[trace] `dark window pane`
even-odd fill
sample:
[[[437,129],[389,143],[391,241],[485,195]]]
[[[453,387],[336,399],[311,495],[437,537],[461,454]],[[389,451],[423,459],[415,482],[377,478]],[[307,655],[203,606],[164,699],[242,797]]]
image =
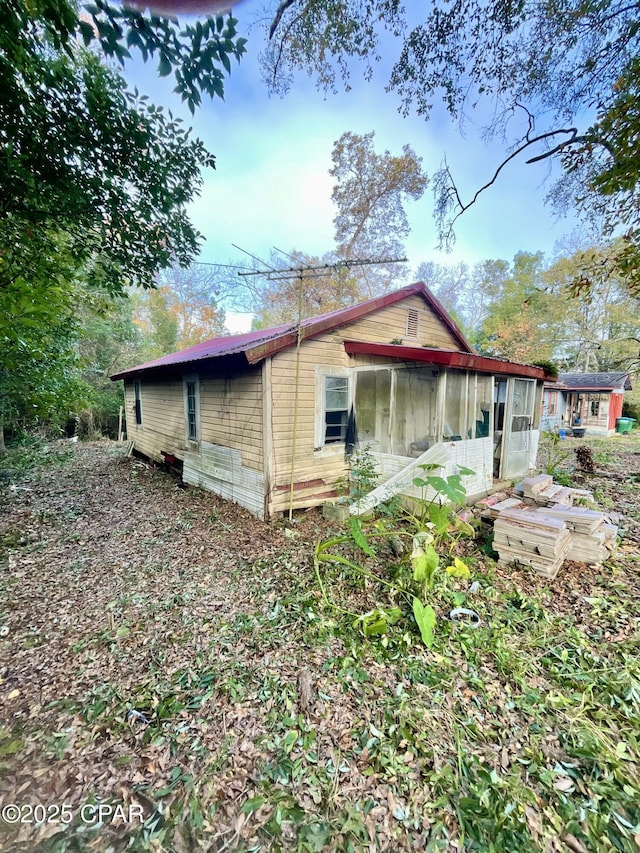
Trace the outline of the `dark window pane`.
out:
[[[135,402],[135,412],[136,424],[140,425],[142,422],[141,397],[141,389],[140,382],[136,381],[134,384]]]
[[[346,433],[348,417],[348,412],[346,410],[338,412],[327,412],[325,418],[325,443],[330,443],[343,442],[346,437]]]
[[[186,386],[187,390],[187,413],[188,435],[189,439],[193,440],[197,440],[196,404],[196,386],[195,382],[187,382]]]

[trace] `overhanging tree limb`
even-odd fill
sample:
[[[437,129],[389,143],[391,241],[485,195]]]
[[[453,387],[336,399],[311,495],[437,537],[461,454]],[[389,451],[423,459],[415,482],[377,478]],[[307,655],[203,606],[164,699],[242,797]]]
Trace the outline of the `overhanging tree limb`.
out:
[[[296,4],[299,0],[283,0],[277,8],[272,22],[269,29],[269,39],[272,39],[278,27],[283,16],[287,9]]]
[[[453,228],[458,219],[475,204],[481,194],[495,184],[500,174],[508,164],[533,145],[550,139],[561,134],[570,136],[550,149],[527,160],[526,164],[532,164],[552,157],[570,146],[589,142],[604,147],[613,158],[614,154],[612,147],[604,140],[595,138],[579,133],[576,127],[556,129],[527,138],[521,145],[502,161],[488,182],[477,189],[469,202],[463,202],[445,158],[444,165],[434,176],[434,193],[436,204],[434,215],[438,227],[439,247],[450,248],[456,240]],[[455,214],[451,215],[454,208],[457,207]]]

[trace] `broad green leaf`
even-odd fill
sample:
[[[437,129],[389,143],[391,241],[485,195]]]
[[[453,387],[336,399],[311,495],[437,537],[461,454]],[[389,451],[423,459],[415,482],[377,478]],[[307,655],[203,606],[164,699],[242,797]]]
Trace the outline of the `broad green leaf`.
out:
[[[439,557],[432,545],[428,545],[424,549],[420,546],[416,547],[414,539],[414,550],[412,554],[411,561],[414,581],[419,582],[430,581],[439,564]]]
[[[387,629],[387,622],[383,615],[380,611],[376,610],[369,614],[365,615],[362,619],[362,629],[365,636],[369,637],[386,633]]]
[[[444,492],[447,487],[447,481],[443,478],[439,476],[429,476],[427,479],[428,485],[433,489],[438,492],[444,493]]]
[[[426,554],[422,553],[411,560],[413,568],[413,580],[420,583],[426,580],[428,575],[428,562]]]
[[[458,466],[458,473],[463,476],[471,476],[475,475],[475,471],[472,470],[463,466]]]
[[[375,557],[375,553],[367,541],[363,533],[360,519],[352,516],[350,518],[350,528],[354,542],[358,545],[364,553],[371,557]]]
[[[299,732],[295,729],[287,732],[285,736],[282,741],[282,747],[284,751],[288,754],[292,750],[295,745],[297,741],[299,736]]]
[[[387,610],[383,611],[387,621],[391,625],[396,624],[402,617],[402,610],[398,607],[394,607]]]
[[[171,73],[172,67],[170,59],[163,53],[161,52],[158,64],[158,73],[160,77],[166,77]]]
[[[429,605],[423,605],[417,597],[413,598],[413,611],[415,619],[420,631],[423,643],[429,648],[433,645],[434,639],[434,630],[436,622],[436,615],[434,609]]]
[[[428,512],[430,520],[435,526],[436,531],[438,535],[443,535],[448,531],[450,524],[452,512],[449,506],[445,504],[442,505],[435,503],[430,504]]]
[[[21,751],[24,746],[24,741],[17,739],[12,740],[4,740],[0,741],[0,756],[6,756],[13,755]]]

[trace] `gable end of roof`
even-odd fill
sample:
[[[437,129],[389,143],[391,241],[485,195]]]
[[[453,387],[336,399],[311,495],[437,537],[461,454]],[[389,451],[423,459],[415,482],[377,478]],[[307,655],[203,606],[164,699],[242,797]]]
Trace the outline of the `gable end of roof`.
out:
[[[234,336],[215,338],[181,351],[169,354],[160,358],[114,374],[110,378],[114,381],[121,379],[128,379],[145,374],[158,374],[165,370],[178,370],[182,367],[231,355],[243,355],[251,366],[268,357],[296,345],[298,338],[297,324],[290,323],[267,329]],[[418,282],[353,306],[303,320],[300,326],[300,339],[305,340],[355,322],[378,311],[416,295],[422,298],[427,308],[433,311],[459,344],[460,351],[475,354],[474,349],[438,300],[423,282]]]

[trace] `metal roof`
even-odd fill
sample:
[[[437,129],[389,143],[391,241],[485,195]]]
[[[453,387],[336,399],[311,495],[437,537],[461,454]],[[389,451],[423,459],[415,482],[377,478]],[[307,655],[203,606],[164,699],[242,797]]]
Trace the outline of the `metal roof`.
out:
[[[558,378],[559,382],[564,386],[563,390],[605,391],[618,390],[633,390],[628,372],[601,372],[599,373],[572,373],[560,374]]]
[[[110,377],[113,381],[149,371],[159,370],[164,367],[168,368],[178,365],[183,365],[198,361],[243,353],[249,348],[268,341],[288,332],[295,331],[295,325],[282,325],[266,330],[259,330],[237,335],[214,338],[187,348],[114,374]]]
[[[358,341],[346,341],[344,345],[347,353],[400,359],[404,361],[414,361],[454,368],[472,370],[496,375],[510,375],[541,380],[549,378],[544,369],[536,366],[517,363],[496,358],[483,356],[473,353],[424,347],[417,347],[389,344],[381,344]]]
[[[150,372],[162,372],[178,366],[188,366],[200,361],[235,355],[244,355],[248,364],[256,364],[267,357],[296,344],[297,340],[297,324],[292,323],[238,335],[215,338],[185,349],[113,374],[110,378],[114,380],[130,378]],[[413,295],[420,295],[446,326],[465,351],[472,353],[473,349],[458,327],[424,283],[419,282],[352,306],[306,319],[301,322],[301,339],[307,339],[355,321],[367,315],[403,300]]]

